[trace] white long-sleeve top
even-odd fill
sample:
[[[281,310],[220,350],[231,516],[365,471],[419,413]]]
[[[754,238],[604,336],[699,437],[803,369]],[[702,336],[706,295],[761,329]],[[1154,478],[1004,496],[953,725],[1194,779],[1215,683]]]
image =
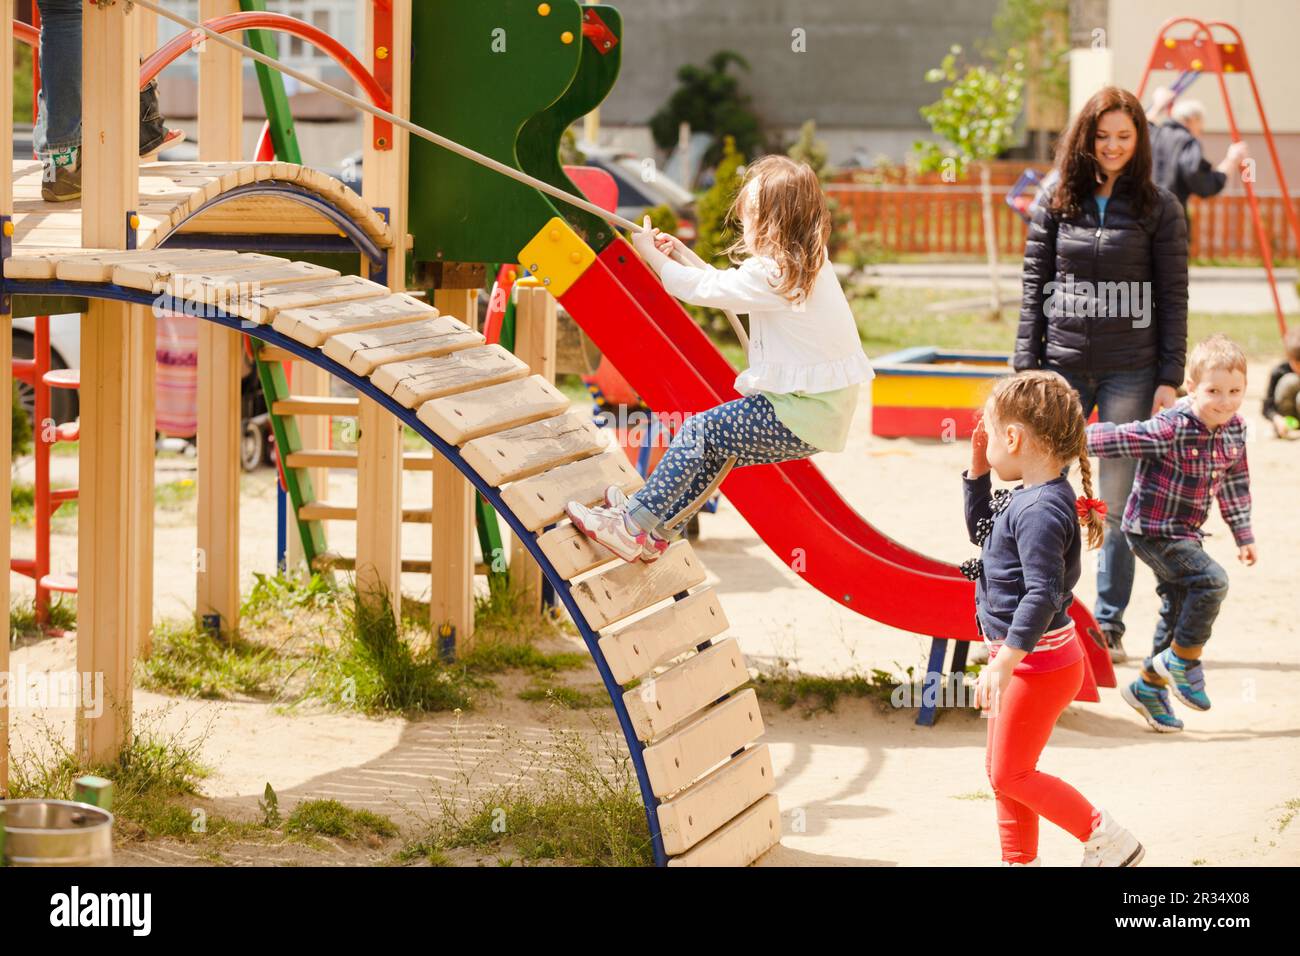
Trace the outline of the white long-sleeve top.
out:
[[[676,298],[700,306],[726,309],[750,315],[749,367],[736,378],[734,388],[744,396],[761,392],[814,394],[833,391],[869,381],[875,374],[862,348],[854,317],[827,254],[805,306],[796,309],[790,299],[777,293],[773,284],[779,268],[771,257],[753,256],[733,269],[695,268],[669,260],[662,265],[660,275],[666,290]]]

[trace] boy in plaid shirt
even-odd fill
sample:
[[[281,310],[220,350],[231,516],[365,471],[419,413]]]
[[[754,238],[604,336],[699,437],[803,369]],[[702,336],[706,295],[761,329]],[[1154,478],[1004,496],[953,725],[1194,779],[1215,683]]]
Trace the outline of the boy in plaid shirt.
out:
[[[1157,732],[1177,732],[1184,724],[1173,714],[1167,687],[1189,706],[1202,711],[1210,709],[1201,664],[1202,652],[1229,586],[1226,571],[1201,548],[1202,530],[1214,496],[1238,546],[1238,561],[1253,566],[1257,556],[1250,518],[1251,505],[1246,449],[1246,424],[1238,412],[1245,395],[1246,363],[1243,351],[1223,335],[1215,335],[1196,346],[1187,360],[1187,397],[1148,420],[1127,424],[1099,423],[1088,428],[1088,453],[1100,457],[1128,457],[1140,459],[1135,481],[1121,524],[1133,552],[1154,571],[1162,603],[1151,655],[1144,660],[1142,675],[1120,693]]]

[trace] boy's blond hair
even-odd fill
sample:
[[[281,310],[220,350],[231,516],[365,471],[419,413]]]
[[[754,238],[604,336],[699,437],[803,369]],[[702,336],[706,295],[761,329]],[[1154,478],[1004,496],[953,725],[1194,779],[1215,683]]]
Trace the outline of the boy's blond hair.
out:
[[[1247,373],[1246,357],[1241,347],[1221,333],[1216,333],[1195,346],[1188,358],[1186,368],[1186,381],[1189,386],[1201,381],[1206,373],[1215,369],[1241,372],[1244,377]]]
[[[1300,325],[1296,325],[1289,328],[1284,339],[1284,345],[1288,359],[1293,362],[1300,362]]]

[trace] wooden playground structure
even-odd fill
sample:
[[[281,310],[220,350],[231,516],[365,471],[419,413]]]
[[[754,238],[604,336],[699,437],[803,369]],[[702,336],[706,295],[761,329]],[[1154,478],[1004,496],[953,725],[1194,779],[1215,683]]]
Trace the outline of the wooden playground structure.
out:
[[[741,654],[698,559],[684,541],[653,565],[613,562],[562,519],[567,500],[596,501],[610,483],[633,491],[642,478],[529,363],[474,331],[479,271],[456,264],[521,262],[538,284],[520,290],[520,305],[544,328],[558,295],[595,256],[536,189],[501,190],[501,176],[452,155],[411,176],[412,59],[454,70],[472,64],[487,83],[506,86],[528,116],[541,115],[577,78],[582,99],[600,102],[617,72],[619,17],[613,8],[556,3],[449,4],[413,11],[410,0],[366,5],[367,93],[363,195],[298,163],[242,161],[241,52],[220,39],[241,29],[236,0],[200,0],[200,19],[213,26],[182,41],[198,50],[200,159],[196,164],[139,163],[136,138],[137,92],[146,81],[137,65],[156,37],[157,15],[175,17],[156,3],[87,4],[83,37],[83,195],[80,203],[46,204],[39,197],[40,164],[15,162],[0,174],[5,319],[19,301],[25,314],[45,314],[54,296],[83,299],[77,669],[103,675],[107,706],[102,717],[77,716],[76,753],[88,763],[112,760],[130,732],[132,662],[148,651],[152,615],[154,307],[200,315],[199,515],[195,610],[227,631],[239,627],[239,367],[242,334],[260,341],[264,361],[301,361],[356,387],[358,501],[356,583],[362,593],[400,594],[401,485],[404,468],[433,471],[431,628],[472,632],[474,496],[483,495],[514,533],[516,570],[525,587],[545,579],[577,624],[604,680],[635,763],[658,864],[745,864],[779,840],[780,818],[757,703]],[[489,80],[478,63],[456,63],[485,16],[509,23],[516,60]],[[458,121],[499,125],[507,158],[519,129],[512,119],[436,110],[465,91],[449,84],[427,104],[429,126],[455,136]],[[361,254],[359,276],[273,254],[347,242]],[[412,251],[434,265],[431,302],[406,293]],[[433,453],[406,459],[400,442],[403,423],[428,440]],[[555,156],[564,123],[550,116],[534,142]],[[327,412],[334,406],[322,395],[301,395],[287,412]],[[259,14],[259,29],[301,31],[287,16]],[[440,40],[425,58],[396,55],[435,36]],[[7,730],[0,734],[0,793],[6,788]],[[315,468],[338,460],[289,461],[299,450],[289,445],[284,464]],[[0,54],[12,63],[13,32],[5,29]],[[411,192],[418,190],[422,221],[413,225]],[[0,147],[12,155],[12,132],[5,123]],[[5,22],[13,22],[14,0],[0,0]],[[2,642],[0,672],[8,672],[8,644]]]

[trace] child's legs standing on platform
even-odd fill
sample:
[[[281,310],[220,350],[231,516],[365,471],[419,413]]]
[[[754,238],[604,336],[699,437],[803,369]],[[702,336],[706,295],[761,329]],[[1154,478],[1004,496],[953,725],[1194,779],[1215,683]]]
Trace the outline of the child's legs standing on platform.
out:
[[[1044,673],[1014,674],[989,720],[985,767],[995,795],[1003,861],[1027,864],[1038,855],[1038,819],[1041,815],[1085,843],[1092,833],[1095,821],[1094,806],[1069,784],[1058,778],[1037,770],[1037,762],[1061,713],[1074,698],[1083,680],[1084,661]]]
[[[701,508],[730,464],[733,468],[809,457],[819,449],[799,439],[780,422],[771,403],[759,394],[734,400],[687,418],[643,488],[629,498],[628,515],[636,524],[662,538],[677,537],[690,515]]]

